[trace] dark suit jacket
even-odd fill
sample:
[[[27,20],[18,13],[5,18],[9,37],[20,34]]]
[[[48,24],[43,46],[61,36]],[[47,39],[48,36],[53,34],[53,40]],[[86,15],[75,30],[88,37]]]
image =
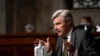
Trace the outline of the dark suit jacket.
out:
[[[91,32],[95,32],[96,31],[96,27],[90,26],[86,26],[87,27],[87,31]],[[85,27],[85,25],[79,25],[77,26],[75,27],[77,28],[82,29],[86,28]]]
[[[93,37],[92,38],[90,33],[85,31],[86,30],[78,29],[73,29],[71,37],[71,41],[70,41],[72,44],[74,48],[78,50],[78,56],[97,56],[97,52],[96,52],[94,44],[95,44]],[[62,37],[58,37],[56,45],[56,50],[53,54],[53,56],[62,56]],[[74,56],[71,54],[70,52],[70,56]]]

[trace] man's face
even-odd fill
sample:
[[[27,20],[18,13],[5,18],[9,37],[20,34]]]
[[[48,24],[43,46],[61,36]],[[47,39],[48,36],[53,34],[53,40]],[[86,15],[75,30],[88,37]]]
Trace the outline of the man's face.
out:
[[[81,24],[82,24],[85,25],[83,24],[90,25],[90,23],[85,20],[87,19],[82,18],[81,20]]]
[[[32,33],[34,31],[31,29],[26,29],[26,33]]]
[[[85,19],[81,19],[81,24],[87,24],[87,21]]]
[[[68,31],[68,29],[67,31],[68,25],[66,21],[65,23],[63,17],[59,16],[57,17],[53,20],[54,30],[57,32],[58,36],[65,36]]]

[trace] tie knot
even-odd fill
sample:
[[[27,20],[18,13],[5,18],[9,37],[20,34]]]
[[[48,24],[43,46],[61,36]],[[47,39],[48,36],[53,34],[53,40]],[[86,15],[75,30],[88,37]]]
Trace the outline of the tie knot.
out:
[[[65,40],[69,39],[65,36],[65,37],[62,38]]]

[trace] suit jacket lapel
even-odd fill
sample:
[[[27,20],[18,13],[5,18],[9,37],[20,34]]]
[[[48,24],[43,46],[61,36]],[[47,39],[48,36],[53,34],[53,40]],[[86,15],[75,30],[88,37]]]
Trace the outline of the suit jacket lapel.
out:
[[[70,41],[74,48],[75,48],[76,40],[76,34],[74,30],[74,28],[71,35],[71,40]],[[69,55],[69,56],[73,56],[70,52]]]
[[[61,56],[62,54],[62,37],[58,37],[56,47],[57,56]]]
[[[76,38],[76,34],[75,31],[72,31],[71,38],[71,42],[74,47],[75,47],[76,41],[75,42]]]

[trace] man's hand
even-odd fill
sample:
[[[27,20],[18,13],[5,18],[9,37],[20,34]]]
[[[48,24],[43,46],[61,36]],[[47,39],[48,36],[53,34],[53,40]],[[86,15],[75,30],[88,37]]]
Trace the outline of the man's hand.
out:
[[[45,41],[38,39],[34,42],[34,44],[35,46],[39,44],[39,41],[41,41],[41,44],[46,47],[48,53],[51,49],[49,40],[49,36],[46,41]]]
[[[36,39],[34,42],[34,46],[37,46],[39,43],[40,39]]]
[[[48,53],[51,49],[50,43],[49,38],[49,36],[46,41],[42,41],[44,42],[44,46],[46,47]]]
[[[45,46],[48,50],[50,47],[49,37],[48,37],[46,43],[45,41]]]
[[[66,41],[63,41],[64,45],[64,49],[68,51],[73,54],[74,54],[75,50],[71,43]]]

